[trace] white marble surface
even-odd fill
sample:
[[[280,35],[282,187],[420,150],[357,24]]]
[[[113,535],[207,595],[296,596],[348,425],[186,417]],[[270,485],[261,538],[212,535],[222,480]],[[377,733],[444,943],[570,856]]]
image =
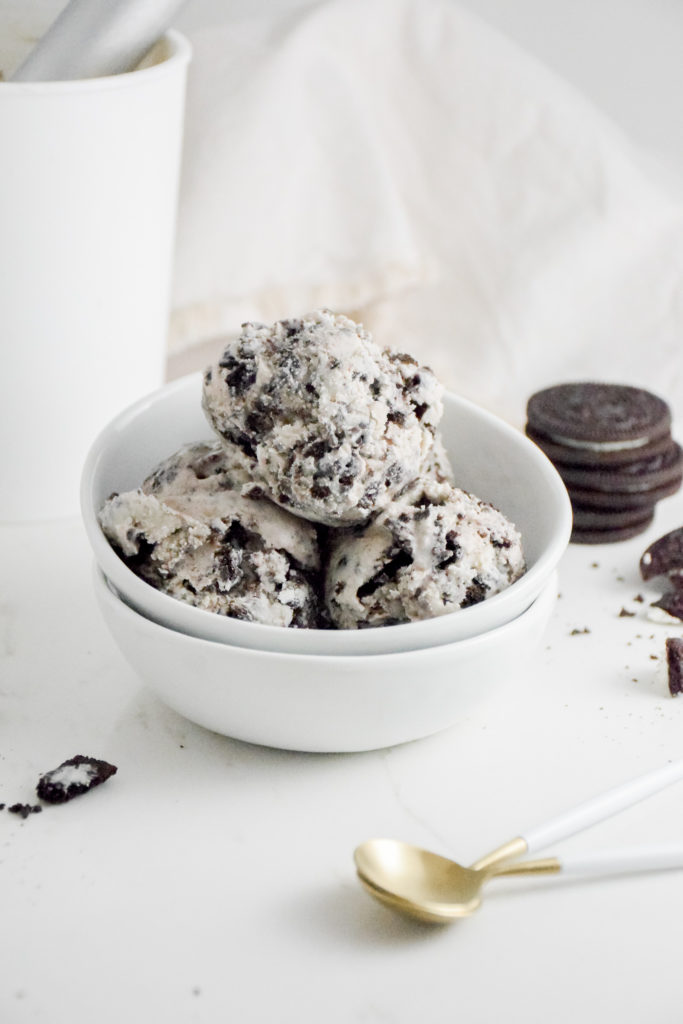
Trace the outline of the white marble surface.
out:
[[[654,596],[638,577],[638,559],[647,542],[683,521],[683,494],[662,502],[649,533],[617,545],[569,548],[561,566],[559,601],[549,628],[525,677],[442,735],[392,749],[355,755],[307,755],[248,746],[192,726],[146,693],[123,660],[100,619],[90,591],[90,556],[79,521],[1,528],[0,559],[4,569],[0,687],[0,802],[34,802],[38,775],[78,752],[116,763],[119,774],[91,794],[24,819],[0,811],[1,1017],[3,1024],[144,1021],[213,1021],[319,1023],[492,1020],[572,1022],[678,1020],[680,1005],[680,922],[683,909],[683,872],[596,881],[519,881],[492,884],[479,915],[447,929],[434,929],[402,920],[373,901],[356,882],[351,853],[357,843],[376,834],[400,837],[466,861],[593,793],[683,756],[683,700],[672,699],[656,672],[666,636],[683,630],[650,623],[635,595]],[[683,841],[683,784],[679,784],[563,845],[568,852],[655,841]]]

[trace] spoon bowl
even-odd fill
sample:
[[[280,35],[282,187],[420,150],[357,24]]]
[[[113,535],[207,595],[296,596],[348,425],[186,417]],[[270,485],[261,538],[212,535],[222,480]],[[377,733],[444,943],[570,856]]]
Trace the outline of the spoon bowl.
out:
[[[465,867],[450,859],[401,841],[389,839],[372,839],[361,844],[354,852],[354,861],[359,879],[373,896],[390,907],[419,920],[431,923],[443,923],[471,915],[481,903],[481,891],[485,882],[496,873],[500,866],[525,852],[526,846],[523,839],[515,839],[494,851],[471,867]]]

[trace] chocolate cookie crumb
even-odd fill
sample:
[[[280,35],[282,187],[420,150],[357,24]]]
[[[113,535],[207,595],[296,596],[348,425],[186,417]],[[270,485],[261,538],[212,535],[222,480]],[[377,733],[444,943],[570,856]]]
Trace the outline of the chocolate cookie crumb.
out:
[[[672,696],[676,696],[683,691],[683,638],[675,637],[670,637],[665,640],[669,690]]]
[[[18,803],[16,803],[8,807],[8,812],[19,815],[25,820],[30,814],[39,813],[43,810],[39,805],[33,805]]]
[[[573,628],[570,632],[571,636],[579,635],[588,634],[592,631],[587,627],[581,628],[583,629],[577,628]]]
[[[634,617],[636,613],[628,610],[624,607],[622,607],[619,613],[619,617]]]
[[[104,782],[117,772],[117,767],[105,761],[81,755],[76,755],[53,770],[49,771],[40,777],[36,790],[39,798],[48,803],[64,803]]]

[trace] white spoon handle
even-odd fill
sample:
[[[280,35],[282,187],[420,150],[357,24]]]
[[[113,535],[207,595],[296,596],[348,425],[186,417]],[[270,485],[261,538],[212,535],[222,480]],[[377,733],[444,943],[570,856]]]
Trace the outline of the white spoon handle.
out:
[[[559,858],[561,874],[568,876],[598,876],[616,874],[666,870],[683,868],[683,846],[679,845],[640,847],[634,849],[603,851],[582,855],[577,854],[567,855]]]
[[[679,760],[652,772],[611,789],[524,833],[523,838],[529,853],[534,853],[593,825],[648,797],[669,785],[683,778],[683,760]]]

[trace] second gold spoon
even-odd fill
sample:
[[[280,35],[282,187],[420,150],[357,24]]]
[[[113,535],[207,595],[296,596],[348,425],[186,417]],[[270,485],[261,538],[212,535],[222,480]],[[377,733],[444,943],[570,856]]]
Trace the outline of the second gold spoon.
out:
[[[469,915],[480,905],[482,885],[494,875],[554,873],[563,869],[563,865],[554,857],[535,862],[518,860],[524,853],[535,852],[594,824],[649,796],[683,777],[683,760],[679,760],[646,775],[627,782],[580,804],[548,822],[505,843],[467,868],[449,859],[397,840],[373,838],[355,849],[354,858],[359,878],[371,894],[394,909],[425,921],[445,922]],[[680,866],[680,850],[654,851],[609,855],[598,866],[600,872],[649,869]],[[583,869],[590,870],[585,859]]]
[[[503,861],[488,862],[486,867],[465,867],[449,859],[406,843],[389,839],[375,839],[364,842],[354,852],[354,859],[359,879],[373,896],[390,907],[423,921],[434,923],[443,923],[471,915],[481,903],[481,891],[485,882],[494,876],[518,874],[546,874],[559,872],[562,866],[555,858],[507,863],[507,858],[515,853],[506,845]]]

